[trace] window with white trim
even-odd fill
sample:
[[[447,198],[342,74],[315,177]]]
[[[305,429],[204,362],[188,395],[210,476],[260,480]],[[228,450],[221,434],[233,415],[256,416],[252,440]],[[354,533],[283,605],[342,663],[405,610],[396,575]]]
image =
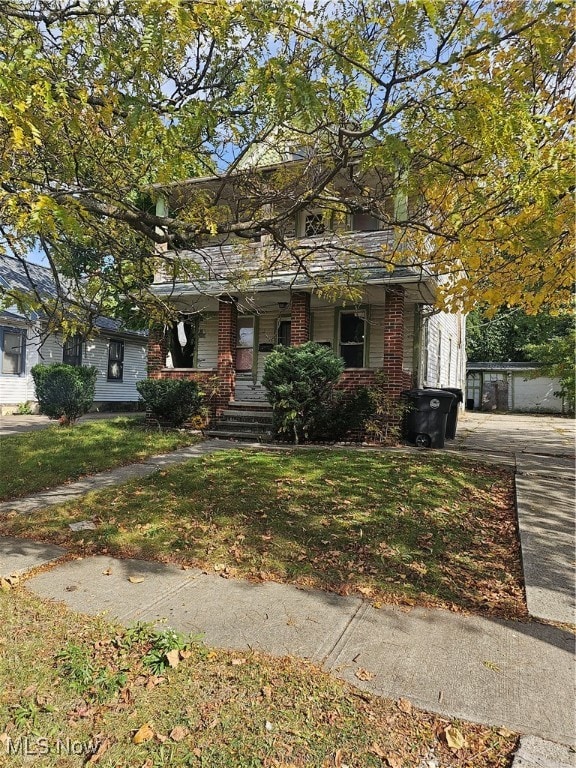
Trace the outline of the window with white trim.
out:
[[[108,381],[123,381],[124,340],[110,340],[108,348],[108,370],[107,377]]]
[[[366,313],[363,311],[341,311],[339,319],[339,354],[344,360],[346,368],[363,368],[365,364],[365,344],[366,322]]]
[[[0,326],[0,370],[3,375],[21,375],[24,371],[25,347],[26,333],[24,329],[5,327]]]

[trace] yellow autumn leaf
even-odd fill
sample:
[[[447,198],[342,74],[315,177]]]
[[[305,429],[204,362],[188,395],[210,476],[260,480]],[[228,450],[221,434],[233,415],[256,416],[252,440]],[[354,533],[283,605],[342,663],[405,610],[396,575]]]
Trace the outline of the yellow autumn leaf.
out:
[[[146,723],[147,724],[142,725],[134,735],[132,739],[132,742],[137,745],[146,742],[150,740],[154,737],[154,732],[150,724]]]
[[[447,744],[450,749],[454,751],[461,749],[466,746],[466,741],[461,731],[454,726],[448,726],[444,732],[446,739]]]

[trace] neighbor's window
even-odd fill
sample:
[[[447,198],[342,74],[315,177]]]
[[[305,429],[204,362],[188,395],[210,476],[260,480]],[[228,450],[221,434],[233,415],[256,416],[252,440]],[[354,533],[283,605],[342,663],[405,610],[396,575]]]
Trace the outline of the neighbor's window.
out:
[[[319,210],[314,212],[305,212],[302,217],[301,222],[301,230],[300,235],[306,237],[311,237],[323,234],[327,230],[325,214]]]
[[[74,366],[78,366],[82,365],[82,347],[83,341],[82,336],[77,334],[77,335],[67,338],[63,345],[63,363]]]
[[[109,340],[108,357],[108,380],[119,381],[123,380],[124,340]]]
[[[0,327],[0,343],[1,373],[11,375],[20,375],[24,369],[25,330],[5,327]]]
[[[340,312],[339,329],[339,350],[340,356],[344,359],[346,368],[360,368],[364,367],[365,352],[365,333],[366,317],[365,312],[361,311]]]

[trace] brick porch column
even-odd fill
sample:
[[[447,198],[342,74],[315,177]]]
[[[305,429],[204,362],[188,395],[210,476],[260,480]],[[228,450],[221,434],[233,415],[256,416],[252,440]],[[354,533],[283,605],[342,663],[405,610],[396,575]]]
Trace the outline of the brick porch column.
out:
[[[404,317],[405,289],[399,285],[394,287],[385,289],[384,323],[384,344],[383,367],[386,378],[386,387],[390,395],[394,397],[399,397],[401,391],[405,388],[406,379],[402,371],[404,346]]]
[[[310,310],[310,293],[293,293],[291,297],[291,346],[298,346],[305,343],[310,340],[311,315]]]
[[[218,323],[218,349],[217,368],[219,384],[216,405],[217,414],[227,407],[234,391],[235,377],[235,360],[237,336],[237,305],[232,297],[227,296],[219,298]]]
[[[155,325],[150,329],[148,337],[147,358],[147,374],[149,378],[161,378],[161,370],[166,366],[167,346],[167,339],[164,327],[159,325]]]

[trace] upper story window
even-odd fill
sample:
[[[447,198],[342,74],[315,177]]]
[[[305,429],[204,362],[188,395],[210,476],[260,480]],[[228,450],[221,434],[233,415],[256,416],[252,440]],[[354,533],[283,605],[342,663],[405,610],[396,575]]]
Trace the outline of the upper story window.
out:
[[[299,213],[296,220],[296,228],[295,235],[298,237],[313,237],[321,235],[331,229],[331,213],[327,210],[315,209],[317,210],[304,210]]]
[[[305,215],[304,224],[304,237],[311,237],[323,234],[326,229],[326,225],[323,213],[319,212],[309,213]]]
[[[78,366],[82,365],[82,350],[83,340],[81,335],[78,334],[66,339],[63,345],[63,363],[74,366]]]
[[[365,364],[366,313],[363,311],[341,311],[339,319],[339,354],[344,360],[346,368],[362,368]]]
[[[380,223],[378,219],[370,213],[364,212],[357,212],[350,215],[350,227],[351,231],[376,231],[380,229]]]
[[[124,340],[110,340],[108,350],[108,368],[107,379],[110,381],[123,381]]]
[[[19,329],[0,326],[0,351],[1,365],[0,369],[2,374],[11,375],[19,375],[24,372],[25,346],[26,333],[23,329]]]

